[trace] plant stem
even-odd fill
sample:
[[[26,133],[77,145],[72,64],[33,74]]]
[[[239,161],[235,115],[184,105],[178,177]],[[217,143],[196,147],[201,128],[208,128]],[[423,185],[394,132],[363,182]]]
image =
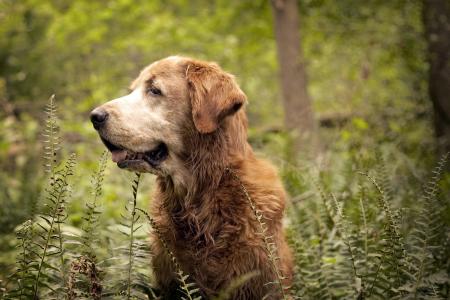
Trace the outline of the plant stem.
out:
[[[51,213],[51,218],[50,227],[48,231],[42,256],[39,264],[38,271],[36,275],[34,293],[33,299],[38,299],[38,291],[39,281],[42,269],[46,256],[49,245],[55,220],[55,215],[58,214],[58,211],[62,197],[62,196],[64,192],[63,186],[62,185],[59,191],[56,203],[52,215]],[[59,184],[57,179],[54,181],[54,185]],[[66,169],[66,174],[67,176],[68,172]]]
[[[133,189],[133,198],[131,216],[130,232],[129,255],[128,275],[127,284],[127,299],[131,299],[131,280],[132,270],[134,258],[133,248],[134,240],[134,233],[135,217],[136,213],[137,197],[137,190],[138,188],[141,175],[140,173],[136,173],[136,179],[134,180]]]
[[[287,299],[285,293],[282,281],[283,276],[277,265],[276,260],[277,256],[276,251],[276,247],[273,243],[273,239],[265,234],[267,229],[263,220],[264,217],[262,211],[258,210],[256,206],[248,192],[248,191],[243,183],[234,171],[227,167],[227,169],[230,173],[238,182],[257,220],[260,227],[260,233],[263,238],[264,245],[268,254],[268,256],[272,266],[272,268],[276,276],[276,280],[279,287],[283,299]]]

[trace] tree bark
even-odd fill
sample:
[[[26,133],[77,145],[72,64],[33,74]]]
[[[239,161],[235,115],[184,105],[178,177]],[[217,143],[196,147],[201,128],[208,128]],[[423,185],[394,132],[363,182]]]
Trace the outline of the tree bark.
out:
[[[433,104],[435,133],[437,138],[438,154],[441,155],[450,151],[450,0],[423,0],[423,20],[428,48],[429,74],[428,85],[429,95]]]
[[[280,70],[280,76],[286,128],[293,134],[294,142],[294,149],[297,150],[308,148],[314,149],[317,145],[316,130],[311,100],[308,94],[307,87],[307,79],[300,38],[299,17],[298,6],[296,0],[271,0],[272,10],[274,21],[274,26]]]

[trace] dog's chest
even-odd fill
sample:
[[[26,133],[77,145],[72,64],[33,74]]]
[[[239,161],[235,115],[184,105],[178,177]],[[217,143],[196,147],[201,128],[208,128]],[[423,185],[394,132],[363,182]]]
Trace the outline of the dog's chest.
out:
[[[245,207],[239,208],[233,205],[224,207],[217,205],[210,205],[207,209],[201,208],[189,208],[189,210],[181,209],[169,211],[165,209],[160,219],[164,228],[164,232],[173,249],[181,253],[188,253],[191,259],[199,258],[204,259],[209,256],[224,255],[235,243],[244,238],[244,235],[249,232],[250,220],[246,218]]]

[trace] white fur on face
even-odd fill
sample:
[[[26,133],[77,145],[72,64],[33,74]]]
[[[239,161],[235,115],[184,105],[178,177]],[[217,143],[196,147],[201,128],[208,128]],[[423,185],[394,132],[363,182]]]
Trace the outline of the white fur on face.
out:
[[[104,126],[99,129],[99,134],[113,144],[134,152],[146,152],[154,149],[162,142],[167,145],[169,156],[158,166],[158,170],[152,169],[150,165],[143,163],[139,166],[139,171],[171,176],[175,184],[180,187],[188,187],[190,178],[183,161],[177,154],[183,153],[182,134],[185,124],[182,111],[188,110],[187,91],[184,85],[184,79],[155,77],[152,82],[163,92],[161,96],[147,94],[144,80],[140,79],[133,91],[129,95],[112,100],[97,108],[106,111],[109,116]],[[150,78],[149,71],[156,64],[152,64],[141,73],[140,77]],[[178,61],[179,57],[173,57],[174,61]],[[170,82],[163,81],[170,80]]]
[[[153,149],[163,142],[170,148],[176,150],[180,147],[180,143],[177,132],[176,124],[169,122],[169,109],[161,96],[146,96],[142,86],[139,86],[131,93],[125,96],[108,102],[98,109],[105,109],[109,115],[106,126],[101,129],[101,134],[113,143],[135,152],[145,152]]]

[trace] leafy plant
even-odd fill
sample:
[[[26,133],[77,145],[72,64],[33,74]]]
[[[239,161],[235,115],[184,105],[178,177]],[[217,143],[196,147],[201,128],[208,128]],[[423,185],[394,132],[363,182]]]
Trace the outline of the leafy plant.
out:
[[[79,238],[79,242],[74,242],[81,247],[81,255],[76,254],[70,264],[67,297],[70,299],[75,299],[81,296],[87,297],[89,296],[95,299],[100,299],[102,294],[103,287],[101,283],[101,272],[97,266],[98,262],[94,244],[99,243],[97,226],[99,226],[98,217],[101,213],[98,209],[99,203],[99,199],[102,194],[102,188],[105,170],[107,165],[108,154],[105,150],[100,158],[98,170],[94,173],[91,180],[92,188],[91,194],[92,198],[85,203],[86,207],[84,213],[84,223],[82,227],[83,232]]]
[[[139,211],[145,215],[152,228],[156,234],[170,258],[175,268],[175,272],[180,284],[180,290],[185,296],[181,298],[184,300],[197,300],[201,299],[201,296],[196,295],[199,291],[195,284],[189,281],[189,275],[185,274],[181,268],[175,256],[168,246],[161,233],[156,222],[151,218],[149,214],[143,210],[138,208]]]
[[[278,263],[279,257],[278,257],[276,245],[273,240],[273,237],[269,235],[268,229],[266,224],[264,220],[264,216],[262,212],[258,209],[253,201],[250,196],[245,186],[240,179],[233,170],[229,169],[228,170],[232,175],[239,183],[242,190],[247,200],[248,204],[251,208],[257,221],[259,225],[259,231],[258,233],[261,237],[264,243],[265,249],[267,253],[272,268],[275,275],[275,284],[279,286],[279,291],[283,299],[288,299],[286,298],[285,289],[286,289],[283,285],[283,281],[285,278],[278,267]]]
[[[443,157],[435,169],[429,182],[425,184],[423,194],[414,198],[415,206],[402,210],[403,203],[412,203],[411,196],[419,193],[403,191],[412,188],[406,184],[395,189],[389,180],[395,175],[387,167],[384,158],[378,154],[373,157],[367,155],[362,162],[348,161],[352,168],[336,174],[319,174],[309,181],[302,171],[291,165],[284,169],[284,177],[295,196],[289,208],[288,236],[294,256],[294,275],[291,287],[283,286],[284,275],[279,271],[277,251],[262,214],[255,205],[239,178],[233,172],[234,178],[238,180],[259,225],[259,234],[267,252],[269,263],[275,274],[273,284],[277,285],[280,298],[292,296],[296,299],[447,299],[450,295],[450,231],[447,214],[450,210],[448,193],[440,193],[448,154]],[[44,153],[47,176],[43,195],[27,220],[16,228],[17,246],[16,271],[7,282],[1,282],[0,297],[7,299],[100,299],[104,298],[123,299],[158,299],[158,292],[153,286],[154,279],[150,270],[151,252],[147,229],[153,230],[171,259],[179,284],[182,300],[201,300],[201,291],[189,275],[184,272],[176,257],[162,236],[157,224],[147,212],[139,207],[138,195],[142,176],[136,173],[132,183],[132,196],[125,206],[120,224],[111,224],[105,227],[98,217],[104,212],[100,209],[108,157],[107,151],[103,153],[91,181],[91,195],[85,201],[81,231],[67,224],[72,185],[69,180],[74,176],[76,163],[75,154],[70,155],[64,164],[59,164],[56,154],[61,146],[56,119],[56,109],[53,96],[47,108],[46,135]],[[259,274],[254,272],[232,280],[228,287],[218,292],[216,299],[228,299],[237,288]],[[365,167],[364,172],[352,166]]]
[[[125,238],[125,242],[113,249],[112,256],[108,260],[113,263],[109,265],[106,274],[115,274],[105,282],[108,289],[103,296],[112,296],[121,299],[142,299],[155,298],[155,294],[151,285],[148,273],[148,267],[142,267],[148,265],[151,259],[147,240],[137,240],[137,232],[144,227],[145,223],[139,222],[140,218],[139,209],[137,205],[137,201],[138,189],[141,178],[140,174],[136,172],[132,185],[132,197],[125,207],[125,214],[122,214],[122,221],[118,230],[122,233]]]
[[[379,299],[406,299],[445,298],[449,296],[448,273],[448,235],[450,231],[446,219],[445,213],[449,207],[448,199],[439,197],[439,184],[449,155],[445,155],[433,172],[432,180],[424,187],[424,195],[416,199],[418,205],[416,210],[406,211],[396,209],[392,207],[401,203],[401,199],[395,194],[394,189],[384,189],[390,183],[386,180],[381,185],[375,177],[381,177],[383,173],[380,168],[374,168],[376,176],[361,172],[367,181],[356,180],[355,194],[345,193],[339,199],[333,193],[327,192],[323,184],[316,184],[321,199],[320,206],[313,198],[301,203],[295,203],[294,213],[296,218],[289,233],[291,244],[294,251],[296,266],[292,291],[298,299],[330,299],[334,298]],[[359,217],[351,219],[345,212],[346,203],[350,209],[358,206],[349,203],[359,203]],[[414,220],[414,226],[403,227],[404,220]]]
[[[39,216],[45,223],[37,222],[38,228],[37,235],[37,239],[34,243],[37,247],[42,249],[41,253],[37,252],[38,262],[35,279],[33,296],[37,298],[39,294],[39,289],[41,285],[46,285],[41,281],[41,277],[48,273],[44,272],[45,269],[53,270],[60,274],[60,278],[65,285],[67,281],[66,276],[64,251],[63,242],[63,235],[61,229],[61,225],[67,217],[66,212],[66,202],[70,192],[68,188],[68,180],[69,176],[73,175],[73,169],[75,165],[75,155],[71,155],[66,164],[64,169],[56,171],[50,178],[51,182],[50,184],[53,188],[48,191],[46,212]],[[48,256],[58,256],[60,261],[59,269],[47,263],[46,260]]]

